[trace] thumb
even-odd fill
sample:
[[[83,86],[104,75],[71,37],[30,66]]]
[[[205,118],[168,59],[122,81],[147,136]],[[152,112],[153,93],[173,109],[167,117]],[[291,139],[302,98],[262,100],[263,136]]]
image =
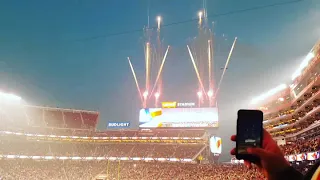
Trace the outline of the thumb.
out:
[[[268,158],[269,153],[265,150],[261,148],[248,148],[247,151],[248,153],[259,157],[259,158],[264,159]]]

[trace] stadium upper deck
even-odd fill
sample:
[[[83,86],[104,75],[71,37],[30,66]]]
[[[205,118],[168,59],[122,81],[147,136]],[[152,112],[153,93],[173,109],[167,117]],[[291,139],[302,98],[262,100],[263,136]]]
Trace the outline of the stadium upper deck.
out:
[[[44,129],[60,128],[63,129],[71,129],[94,130],[98,122],[99,117],[99,113],[94,111],[79,110],[69,109],[56,108],[33,106],[17,104],[8,104],[0,103],[0,118],[2,122],[0,126],[1,129],[13,129],[20,128],[25,130],[33,128]]]
[[[314,130],[320,126],[319,118],[320,120],[320,93],[319,89],[320,85],[320,42],[318,42],[312,49],[311,51],[305,58],[298,69],[292,76],[293,83],[289,86],[283,84],[252,100],[252,103],[259,107],[264,113],[264,127],[275,137],[279,136],[294,137],[304,135],[307,131],[309,135],[319,132]]]

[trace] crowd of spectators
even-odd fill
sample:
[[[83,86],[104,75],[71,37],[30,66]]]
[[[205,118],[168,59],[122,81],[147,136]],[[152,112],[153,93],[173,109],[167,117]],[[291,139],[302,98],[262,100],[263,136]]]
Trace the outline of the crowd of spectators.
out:
[[[73,136],[96,137],[193,137],[191,138],[198,137],[204,137],[205,131],[200,129],[190,130],[164,130],[166,129],[159,130],[155,129],[151,130],[121,130],[105,131],[101,131],[101,132],[88,129],[78,129],[62,128],[40,127],[35,127],[29,126],[21,128],[13,127],[6,126],[0,123],[0,131],[8,131],[20,133],[31,134],[49,135],[66,136]],[[1,121],[1,114],[0,119]]]
[[[0,138],[0,154],[5,155],[19,155],[36,156],[40,155],[47,156],[60,156],[99,157],[136,157],[161,158],[193,158],[206,145],[202,144],[175,144],[157,143],[153,144],[147,143],[101,143],[79,142],[44,142],[13,139],[5,137]]]
[[[308,139],[298,139],[293,142],[287,142],[287,144],[280,146],[281,150],[283,151],[285,155],[290,155],[303,153],[310,152],[318,151],[320,148],[320,136],[319,136]]]
[[[213,179],[218,180],[249,180],[264,179],[263,175],[255,169],[248,169],[241,165],[222,164],[216,165],[189,164],[165,163],[157,162],[159,163],[131,162],[117,162],[95,161],[44,161],[22,160],[0,160],[0,180],[31,180],[29,179],[37,180],[43,179],[54,180],[91,180],[99,175],[103,175],[107,176],[109,180],[119,179],[124,180],[169,180],[173,179],[178,180],[211,180]]]

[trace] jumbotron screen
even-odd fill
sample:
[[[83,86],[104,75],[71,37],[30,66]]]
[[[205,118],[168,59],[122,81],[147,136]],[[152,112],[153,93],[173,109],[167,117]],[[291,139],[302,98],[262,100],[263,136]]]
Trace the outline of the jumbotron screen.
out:
[[[218,127],[218,112],[217,108],[147,108],[140,110],[139,118],[140,128],[201,128]]]

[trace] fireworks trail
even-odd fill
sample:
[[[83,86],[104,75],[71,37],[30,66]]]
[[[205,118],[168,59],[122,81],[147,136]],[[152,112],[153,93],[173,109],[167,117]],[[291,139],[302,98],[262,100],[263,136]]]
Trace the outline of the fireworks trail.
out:
[[[208,81],[209,79],[209,90],[212,90],[211,74],[212,73],[211,70],[212,61],[211,57],[212,59],[211,52],[211,42],[212,41],[208,40],[208,70],[209,76]]]
[[[162,49],[160,27],[161,29],[161,16],[158,16],[157,19],[158,28],[157,31],[157,48],[156,53],[157,51],[157,55],[156,59],[158,64],[157,64],[159,67],[159,69],[161,65],[162,53]],[[156,83],[157,87],[157,93],[155,95],[155,104],[157,108],[157,104],[159,99],[160,93],[162,89],[162,77],[160,73],[159,82],[157,85]]]
[[[138,81],[134,70],[133,66],[129,57],[127,57],[131,70],[134,78],[137,89],[141,100],[142,105],[143,104],[143,100],[139,84],[138,85]]]
[[[233,50],[235,46],[237,39],[237,37],[236,37],[233,43],[227,59],[225,66],[223,70],[223,72],[220,79],[217,89],[215,93],[214,97],[216,97],[219,91],[220,87],[221,84],[225,73],[229,63],[231,56],[233,52]]]
[[[199,27],[201,27],[202,22],[203,12],[201,10],[198,14],[199,20],[198,24],[199,22]]]
[[[161,17],[159,15],[157,18],[157,23],[158,31],[160,31],[161,19]]]
[[[215,79],[214,74],[214,72],[212,75],[212,69],[214,69],[214,41],[213,36],[214,38],[212,31],[210,31],[210,53],[211,57],[210,55],[211,59],[211,74],[210,72],[211,81],[210,79],[211,85],[210,83],[209,87],[211,90],[214,88],[215,82],[214,77]]]
[[[198,69],[196,65],[191,51],[188,45],[187,44],[187,48],[192,62],[197,76],[200,86],[202,91],[205,92],[205,90],[201,79],[200,75],[198,71]]]
[[[152,94],[157,85],[159,79],[163,68],[164,64],[166,60],[166,59],[170,46],[168,46],[164,56],[161,64],[156,78],[155,83],[151,92],[151,94]]]
[[[146,50],[145,54],[147,55],[145,55],[146,67],[146,87],[145,91],[148,92],[149,88],[150,72],[150,44],[148,41],[146,44],[145,50],[146,48],[145,52]]]

